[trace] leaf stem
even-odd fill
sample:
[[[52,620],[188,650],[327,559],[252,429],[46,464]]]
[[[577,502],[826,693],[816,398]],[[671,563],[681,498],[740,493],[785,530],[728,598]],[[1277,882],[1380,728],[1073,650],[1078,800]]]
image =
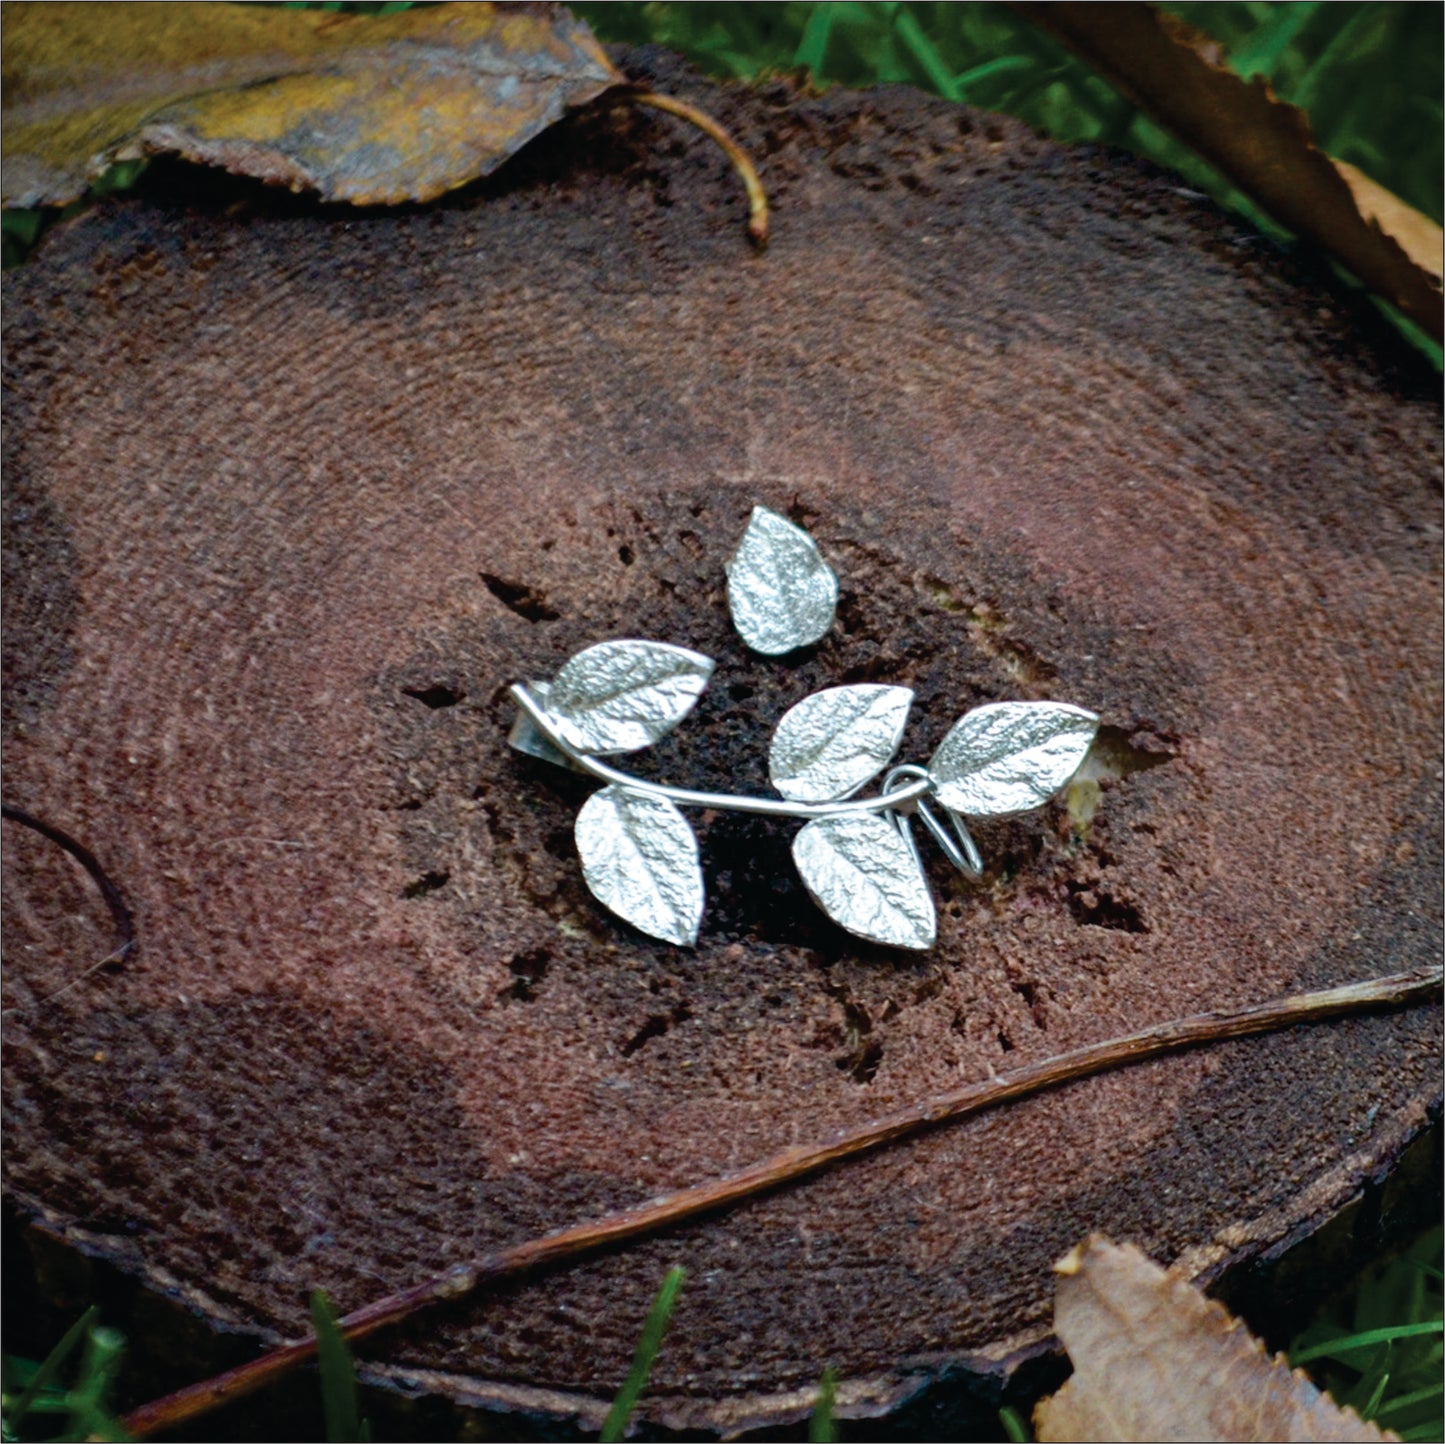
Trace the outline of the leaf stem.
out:
[[[676,98],[648,91],[631,93],[632,102],[666,112],[686,121],[705,133],[721,147],[742,180],[747,194],[749,215],[747,231],[749,237],[760,251],[765,249],[769,238],[769,209],[765,191],[751,159],[743,148],[714,120],[704,112]]]
[[[350,1313],[339,1322],[343,1336],[353,1341],[413,1316],[428,1305],[472,1294],[479,1286],[587,1255],[754,1197],[838,1163],[924,1131],[1090,1076],[1205,1044],[1254,1035],[1349,1014],[1399,1007],[1434,997],[1441,990],[1442,968],[1433,967],[1318,991],[1282,996],[1234,1010],[1199,1013],[1038,1061],[927,1099],[864,1124],[834,1131],[817,1142],[790,1147],[736,1172],[495,1252]],[[143,1438],[162,1429],[178,1429],[212,1409],[251,1392],[315,1356],[317,1341],[310,1335],[220,1375],[135,1409],[122,1422],[130,1437]]]
[[[46,1003],[68,991],[102,968],[126,957],[135,948],[136,934],[133,917],[121,891],[105,872],[96,858],[85,846],[59,828],[11,803],[0,802],[0,818],[17,823],[35,831],[70,855],[81,865],[97,886],[110,912],[114,931],[114,942],[111,951],[68,982],[35,1000],[35,1005]],[[22,1004],[5,1008],[0,1016],[12,1015],[26,1005]]]
[[[547,713],[522,684],[514,684],[509,692],[547,742],[591,775],[630,791],[671,801],[680,805],[769,816],[807,819],[842,815],[883,812],[913,803],[933,789],[933,783],[926,773],[903,786],[875,797],[828,803],[799,803],[785,800],[703,792],[656,783],[627,774],[572,746],[555,729]]]

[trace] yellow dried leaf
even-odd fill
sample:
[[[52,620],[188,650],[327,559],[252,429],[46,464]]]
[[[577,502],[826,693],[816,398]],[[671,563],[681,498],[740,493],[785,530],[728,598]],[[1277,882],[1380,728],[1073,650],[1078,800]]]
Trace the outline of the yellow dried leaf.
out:
[[[1240,1323],[1184,1279],[1157,1266],[1136,1248],[1093,1236],[1059,1263],[1054,1326],[1074,1366],[1074,1376],[1054,1395],[1036,1405],[1034,1420],[1039,1441],[1154,1441],[1164,1439],[1211,1441],[1379,1441],[1394,1438],[1337,1406],[1300,1372],[1292,1372],[1282,1359],[1272,1359]]]
[[[1358,203],[1347,173],[1314,145],[1306,113],[1276,98],[1261,76],[1246,82],[1226,65],[1220,45],[1173,16],[1147,4],[1037,3],[1021,1],[1014,6],[1099,71],[1113,86],[1185,141],[1291,230],[1322,247],[1439,341],[1442,333],[1442,297],[1438,256],[1439,227],[1434,229],[1435,264],[1425,263],[1421,254],[1431,243],[1395,235],[1396,217],[1411,210],[1391,195],[1395,207]],[[1374,186],[1376,197],[1390,195]]]
[[[1350,163],[1334,159],[1333,164],[1348,185],[1361,215],[1395,240],[1415,264],[1439,281],[1442,277],[1442,252],[1445,248],[1445,234],[1441,227]]]
[[[325,199],[367,204],[429,199],[488,172],[572,107],[622,80],[586,27],[559,5],[448,4],[378,17],[219,3],[43,3],[3,6],[3,200],[26,206],[67,202],[115,160],[163,150],[298,190],[315,189]]]

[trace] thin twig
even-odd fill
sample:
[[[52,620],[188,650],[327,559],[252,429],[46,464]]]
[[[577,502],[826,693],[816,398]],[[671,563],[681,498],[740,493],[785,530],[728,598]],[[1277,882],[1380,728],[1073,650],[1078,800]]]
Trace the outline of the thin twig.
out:
[[[122,893],[105,872],[96,858],[85,846],[57,827],[10,803],[0,802],[0,816],[36,831],[76,859],[92,879],[101,893],[110,912],[115,932],[115,942],[110,952],[68,983],[39,999],[36,1003],[44,1003],[75,986],[99,969],[126,956],[135,946],[135,931],[133,917]],[[14,1013],[17,1008],[7,1008],[4,1013]]]
[[[749,213],[747,233],[759,250],[765,250],[769,235],[769,210],[765,192],[751,159],[739,144],[714,120],[704,112],[676,98],[647,91],[631,92],[628,97],[633,103],[653,107],[683,119],[705,133],[722,148],[742,180],[747,193]]]
[[[482,1285],[578,1258],[762,1194],[843,1160],[913,1135],[1088,1076],[1198,1046],[1365,1011],[1393,1008],[1429,998],[1441,991],[1442,969],[1430,968],[1320,991],[1280,997],[1237,1010],[1196,1014],[1046,1059],[929,1099],[867,1123],[834,1132],[820,1142],[790,1147],[741,1171],[496,1252],[348,1314],[339,1322],[346,1339],[357,1340],[408,1318],[431,1304],[468,1295]],[[314,1356],[317,1340],[309,1336],[203,1382],[137,1408],[122,1421],[129,1436],[140,1439],[163,1429],[177,1429],[216,1407],[254,1391]]]

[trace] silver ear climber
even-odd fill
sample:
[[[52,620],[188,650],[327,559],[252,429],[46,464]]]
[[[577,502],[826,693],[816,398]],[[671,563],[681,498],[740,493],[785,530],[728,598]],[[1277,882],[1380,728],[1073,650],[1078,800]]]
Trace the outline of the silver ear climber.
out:
[[[591,646],[573,656],[550,682],[517,683],[510,690],[521,711],[508,740],[519,751],[588,773],[608,784],[583,803],[574,828],[584,879],[601,904],[649,936],[681,945],[695,945],[705,901],[696,837],[679,808],[692,807],[805,819],[791,851],[810,896],[831,919],[858,937],[891,946],[925,950],[936,941],[936,914],[910,823],[915,815],[962,873],[978,878],[984,866],[964,819],[1005,816],[1038,808],[1063,788],[1080,766],[1099,727],[1096,715],[1070,704],[1006,702],[982,705],[960,716],[926,766],[904,764],[888,770],[880,795],[855,799],[854,794],[889,766],[901,742],[913,696],[907,687],[868,683],[828,688],[799,700],[776,724],[769,756],[770,779],[780,798],[708,793],[651,782],[623,772],[601,759],[651,746],[686,717],[712,676],[713,660],[685,648],[653,641],[617,640]],[[775,513],[758,506],[727,569],[729,605],[736,628],[750,649],[776,656],[819,640],[831,628],[838,592],[836,577],[808,533]]]

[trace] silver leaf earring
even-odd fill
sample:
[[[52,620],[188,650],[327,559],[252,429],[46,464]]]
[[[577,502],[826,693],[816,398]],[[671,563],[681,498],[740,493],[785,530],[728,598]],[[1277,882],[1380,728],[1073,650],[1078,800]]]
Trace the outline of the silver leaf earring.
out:
[[[817,641],[832,627],[838,595],[837,577],[825,561],[812,537],[804,530],[767,508],[755,505],[747,529],[732,559],[726,565],[730,611],[735,627],[748,647],[765,655],[780,655]]]
[[[900,948],[927,949],[936,941],[936,914],[910,821],[916,816],[958,870],[975,879],[985,868],[964,819],[1008,816],[1040,807],[1067,785],[1092,744],[1100,719],[1082,708],[1058,702],[985,704],[960,716],[926,766],[892,766],[877,797],[853,796],[888,767],[901,743],[913,694],[901,685],[861,684],[828,688],[801,699],[777,723],[769,754],[769,775],[780,799],[709,793],[646,781],[601,760],[652,745],[688,715],[716,665],[711,659],[682,647],[645,640],[616,640],[590,646],[570,659],[552,680],[511,686],[521,712],[508,739],[519,751],[593,775],[607,784],[583,803],[574,828],[584,879],[597,901],[647,935],[680,945],[695,945],[705,902],[696,838],[680,808],[693,807],[806,820],[791,849],[808,894],[833,921],[860,938]],[[744,537],[727,567],[729,607],[743,642],[764,655],[780,655],[819,640],[833,625],[838,579],[807,532],[766,508],[755,507]]]

